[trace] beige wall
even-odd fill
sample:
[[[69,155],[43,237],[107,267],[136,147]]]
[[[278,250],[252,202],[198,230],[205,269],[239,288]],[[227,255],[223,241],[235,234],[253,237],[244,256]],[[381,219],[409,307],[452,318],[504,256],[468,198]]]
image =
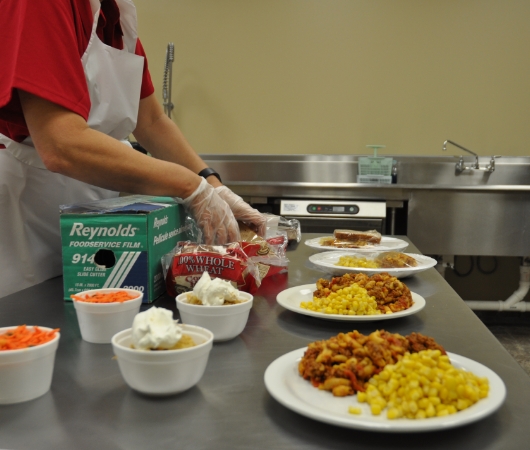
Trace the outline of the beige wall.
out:
[[[174,118],[198,153],[271,154],[331,154],[366,153],[365,144],[385,144],[387,154],[443,155],[441,149],[444,139],[454,140],[482,155],[530,155],[530,0],[134,0],[138,10],[140,35],[148,56],[157,97],[161,99],[163,68],[167,43],[174,42],[173,88]]]

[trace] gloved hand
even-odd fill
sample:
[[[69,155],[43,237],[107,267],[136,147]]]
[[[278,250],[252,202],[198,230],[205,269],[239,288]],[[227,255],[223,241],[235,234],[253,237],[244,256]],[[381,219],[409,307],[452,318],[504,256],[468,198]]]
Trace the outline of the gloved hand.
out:
[[[213,187],[203,178],[199,186],[190,196],[183,200],[183,205],[196,222],[204,234],[204,243],[211,245],[219,245],[239,241],[240,237],[239,228],[236,220],[228,204],[221,198]]]
[[[214,189],[222,199],[223,198],[230,207],[236,219],[248,224],[253,225],[255,231],[259,236],[264,237],[266,232],[266,228],[267,220],[265,216],[245,202],[242,198],[233,192],[226,186],[220,186]]]

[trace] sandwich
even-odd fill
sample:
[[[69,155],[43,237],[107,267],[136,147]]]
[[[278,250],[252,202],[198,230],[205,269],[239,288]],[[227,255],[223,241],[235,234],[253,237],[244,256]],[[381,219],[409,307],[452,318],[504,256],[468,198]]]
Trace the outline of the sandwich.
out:
[[[341,248],[357,248],[369,245],[379,244],[381,241],[381,235],[377,230],[361,231],[342,229],[335,229],[333,237],[326,237],[321,239],[320,245]]]

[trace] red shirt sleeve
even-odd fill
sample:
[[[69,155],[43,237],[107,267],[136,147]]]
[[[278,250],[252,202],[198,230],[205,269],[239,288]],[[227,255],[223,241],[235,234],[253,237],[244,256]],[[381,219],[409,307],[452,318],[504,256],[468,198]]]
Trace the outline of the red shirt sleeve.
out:
[[[90,101],[79,53],[80,46],[87,45],[88,39],[83,39],[83,34],[90,36],[92,17],[89,1],[72,0],[36,1],[26,0],[5,0],[1,2],[0,19],[1,40],[7,52],[1,52],[0,68],[8,69],[0,75],[0,132],[17,141],[24,139],[28,133],[18,97],[13,89],[21,89],[69,109],[87,119],[90,108]],[[76,26],[79,31],[79,39],[76,31]]]
[[[20,0],[1,0],[0,5],[0,41],[3,47],[0,56],[0,133],[20,142],[29,135],[16,89],[21,89],[64,107],[80,115],[87,120],[90,109],[90,101],[81,58],[86,49],[91,32],[93,19],[89,0],[64,0],[42,1]],[[154,89],[145,58],[141,96],[143,98],[153,93]],[[145,57],[145,53],[138,39],[135,53]]]
[[[147,58],[143,47],[139,38],[138,37],[136,45],[135,54],[144,57],[144,63],[142,84],[141,88],[140,99],[146,98],[154,93],[154,88],[148,67]]]

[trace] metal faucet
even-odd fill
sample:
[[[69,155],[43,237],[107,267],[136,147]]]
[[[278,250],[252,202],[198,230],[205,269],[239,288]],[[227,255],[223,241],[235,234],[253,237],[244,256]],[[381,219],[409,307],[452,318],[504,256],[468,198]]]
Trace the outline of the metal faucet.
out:
[[[169,43],[167,47],[166,53],[166,57],[164,69],[163,84],[162,92],[164,111],[168,116],[171,119],[171,113],[174,107],[173,103],[171,101],[172,74],[172,64],[174,61],[174,43]]]
[[[477,154],[470,150],[453,141],[449,140],[447,140],[443,143],[443,147],[442,150],[445,151],[447,150],[447,144],[449,143],[475,156],[475,162],[474,166],[470,167],[465,167],[464,165],[464,161],[462,156],[461,155],[459,161],[456,165],[456,171],[459,173],[465,170],[476,169],[480,169],[479,164],[479,157]]]
[[[496,158],[500,158],[502,156],[500,155],[493,155],[490,160],[490,162],[487,167],[486,165],[485,171],[490,173],[494,171],[495,171],[495,166]]]
[[[443,144],[442,150],[446,151],[448,142],[463,150],[475,156],[475,164],[470,167],[466,167],[464,164],[464,160],[463,156],[459,156],[459,160],[456,164],[455,170],[457,174],[467,170],[482,170],[487,173],[491,173],[495,171],[495,166],[496,158],[500,158],[502,155],[496,155],[492,156],[489,163],[486,167],[480,168],[479,163],[479,156],[471,150],[467,149],[460,145],[450,140],[446,140]]]

